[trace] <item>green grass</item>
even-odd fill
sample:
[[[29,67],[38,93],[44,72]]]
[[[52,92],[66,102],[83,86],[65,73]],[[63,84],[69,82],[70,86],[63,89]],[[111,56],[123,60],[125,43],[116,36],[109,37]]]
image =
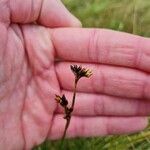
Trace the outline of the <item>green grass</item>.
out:
[[[124,31],[145,36],[150,36],[150,27],[149,29],[150,21],[150,0],[73,0],[63,0],[69,10],[82,21],[83,25],[83,27],[93,27],[108,28],[116,30]]]
[[[64,144],[62,146],[61,141],[54,141],[52,142],[48,141],[44,142],[41,146],[36,147],[34,150],[150,150],[150,128],[149,126],[146,130],[141,132],[141,133],[130,135],[117,136],[113,136],[94,138],[87,138],[69,139],[65,140]]]
[[[107,28],[131,33],[141,35],[146,37],[150,37],[150,0],[63,0],[63,1],[69,10],[82,21],[84,27],[94,27]],[[60,141],[47,141],[33,150],[150,150],[150,125],[146,130],[136,134],[131,135],[113,136],[94,138],[88,138],[72,139],[66,140],[63,146],[61,145]]]

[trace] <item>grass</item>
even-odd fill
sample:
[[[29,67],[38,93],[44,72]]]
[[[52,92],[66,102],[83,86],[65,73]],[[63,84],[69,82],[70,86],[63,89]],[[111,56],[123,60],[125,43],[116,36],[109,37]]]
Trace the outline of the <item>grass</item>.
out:
[[[63,0],[63,1],[69,10],[82,21],[84,27],[90,27],[107,28],[122,31],[139,35],[147,37],[150,37],[150,0]],[[143,131],[139,133],[130,135],[114,136],[103,137],[95,138],[88,138],[72,139],[66,140],[63,146],[60,145],[60,141],[46,141],[41,145],[33,149],[36,150],[150,150],[150,124],[149,127]]]
[[[148,0],[81,0],[83,1],[77,0],[64,0],[64,2],[69,10],[82,21],[84,27],[93,27],[108,28],[121,31],[125,31],[127,32],[145,36],[150,36],[150,31],[149,27],[150,23],[150,9],[149,11],[150,5],[150,1]]]

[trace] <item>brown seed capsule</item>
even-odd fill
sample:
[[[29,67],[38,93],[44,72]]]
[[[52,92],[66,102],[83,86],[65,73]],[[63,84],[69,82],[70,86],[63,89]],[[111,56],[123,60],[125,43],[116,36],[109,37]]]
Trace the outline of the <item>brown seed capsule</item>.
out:
[[[70,67],[76,78],[78,80],[82,77],[87,77],[88,78],[92,75],[92,71],[88,69],[84,68],[83,68],[80,66],[75,65],[71,65]]]
[[[63,95],[61,98],[59,95],[57,95],[55,96],[55,100],[62,106],[64,107],[68,105],[68,102],[64,94]]]

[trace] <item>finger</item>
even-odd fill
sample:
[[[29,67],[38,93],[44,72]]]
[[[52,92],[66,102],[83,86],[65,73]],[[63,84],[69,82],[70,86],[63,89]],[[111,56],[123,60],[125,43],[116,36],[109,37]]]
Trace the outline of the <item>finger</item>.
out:
[[[100,93],[116,96],[131,98],[135,98],[150,99],[150,79],[149,75],[146,74],[137,70],[134,70],[129,68],[125,68],[110,66],[94,64],[79,64],[77,65],[81,65],[84,67],[92,70],[93,74],[90,78],[82,78],[79,82],[77,86],[77,91],[81,92]],[[56,70],[59,81],[62,88],[62,89],[69,90],[73,90],[73,86],[74,76],[70,69],[70,64],[72,63],[65,63],[61,62],[61,63],[56,64]]]
[[[136,68],[150,72],[150,39],[125,33],[102,29],[65,29],[61,28],[63,29],[56,29],[54,32],[53,37],[54,45],[56,49],[58,57],[62,58],[63,59],[71,61],[86,62],[90,62],[108,64],[114,65],[125,66],[129,67]],[[65,39],[64,37],[65,34]]]
[[[0,20],[4,22],[8,21],[10,17],[11,19],[11,21],[15,23],[27,23],[36,22],[36,21],[42,24],[43,25],[50,27],[54,27],[76,26],[80,26],[81,24],[78,19],[73,16],[64,6],[61,2],[60,0],[28,0],[24,1],[20,0],[7,0],[9,1],[4,1],[0,2],[1,15]]]
[[[145,128],[148,124],[148,119],[144,117],[91,117],[83,118],[85,117],[77,117],[73,116],[71,119],[71,121],[67,132],[66,137],[83,137],[98,136],[102,136],[118,134],[124,134],[136,132],[141,130]],[[58,139],[62,137],[65,126],[65,122],[66,122],[62,115],[56,115],[54,118],[52,127],[49,134],[49,138],[52,139]]]
[[[75,104],[73,112],[73,115],[82,116],[100,116],[98,115],[107,116],[146,116],[150,115],[150,102],[148,101],[143,101],[132,99],[121,98],[117,97],[98,94],[79,93],[77,93],[76,97]],[[69,103],[70,106],[72,102],[72,100],[73,92],[66,91],[62,91],[62,94],[65,94]],[[64,109],[59,105],[58,106],[56,113],[64,113]]]

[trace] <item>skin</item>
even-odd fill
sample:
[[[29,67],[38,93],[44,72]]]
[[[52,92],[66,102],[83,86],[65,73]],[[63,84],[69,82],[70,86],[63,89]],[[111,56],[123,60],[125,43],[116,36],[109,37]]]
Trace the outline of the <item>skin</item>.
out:
[[[30,0],[26,1],[18,0],[0,0],[0,7],[1,12],[0,19],[0,32],[1,36],[0,41],[0,148],[7,150],[29,150],[34,146],[41,143],[46,139],[58,139],[62,136],[65,124],[62,109],[58,106],[54,100],[55,94],[60,94],[64,93],[71,100],[73,86],[72,82],[74,77],[69,68],[69,64],[80,64],[85,67],[89,68],[93,70],[93,76],[88,79],[80,79],[77,90],[78,92],[75,107],[69,128],[67,132],[67,137],[76,137],[103,136],[113,134],[123,134],[136,132],[142,130],[147,126],[148,122],[147,118],[150,114],[150,93],[150,80],[149,76],[150,68],[150,39],[129,34],[117,32],[109,30],[99,29],[87,29],[79,28],[82,24],[67,11],[60,1],[56,0]],[[69,28],[71,27],[79,27],[77,28]]]

